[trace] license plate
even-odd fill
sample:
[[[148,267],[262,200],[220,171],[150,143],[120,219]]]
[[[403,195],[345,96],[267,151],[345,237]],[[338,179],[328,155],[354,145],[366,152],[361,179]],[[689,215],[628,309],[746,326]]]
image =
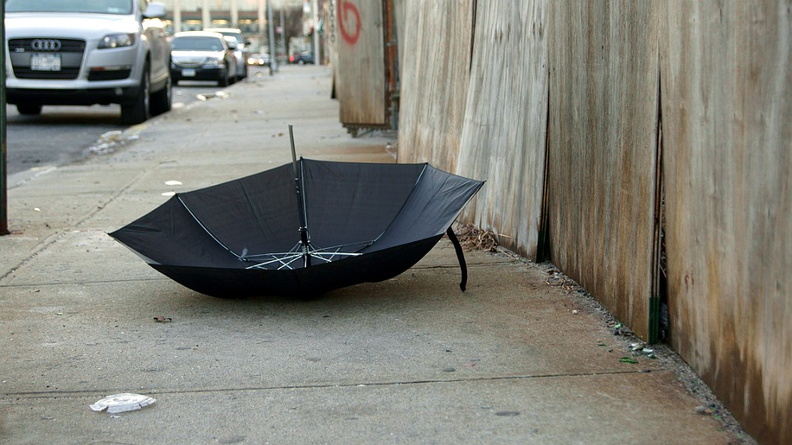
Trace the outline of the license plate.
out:
[[[36,71],[61,71],[61,58],[60,54],[54,53],[34,53],[31,57],[31,70]]]
[[[195,69],[183,69],[182,72],[182,76],[187,77],[193,77],[197,74],[196,73]]]

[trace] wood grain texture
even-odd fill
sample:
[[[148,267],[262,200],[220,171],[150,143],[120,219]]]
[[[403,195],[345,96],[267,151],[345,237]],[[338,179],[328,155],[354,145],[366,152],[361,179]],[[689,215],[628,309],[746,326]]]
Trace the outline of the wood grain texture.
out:
[[[407,37],[403,43],[405,57],[402,61],[401,96],[399,119],[399,143],[398,162],[427,162],[446,171],[455,172],[457,167],[468,86],[473,32],[473,2],[460,0],[446,1],[411,1],[405,6],[404,33]]]
[[[753,2],[677,1],[668,9],[666,40],[662,46],[664,134],[667,150],[667,235],[673,347],[696,369],[752,435],[763,443],[792,443],[792,322],[792,285],[789,278],[792,270],[792,127],[792,2],[785,0],[765,0]]]
[[[649,2],[615,2],[603,0],[552,3],[549,45],[550,101],[548,148],[548,214],[552,261],[641,336],[647,338],[649,326],[649,305],[652,271],[652,237],[654,209],[658,80],[657,20]]]
[[[334,34],[335,52],[333,62],[335,90],[339,105],[339,120],[346,126],[378,127],[387,125],[386,69],[383,22],[383,0],[335,0]]]
[[[463,217],[476,225],[499,233],[498,242],[530,258],[535,258],[538,236],[544,175],[547,104],[547,17],[548,1],[513,2],[506,8],[502,2],[479,2],[476,10],[475,35],[461,144],[459,174],[488,181],[475,200],[467,208]]]
[[[539,221],[548,221],[550,260],[644,339],[649,335],[653,278],[657,278],[655,231],[659,173],[665,186],[665,237],[672,344],[723,400],[748,432],[764,443],[792,443],[792,322],[792,234],[792,0],[758,0],[754,2],[674,0],[468,1],[429,2],[402,0],[399,36],[402,85],[398,161],[429,162],[441,168],[488,182],[462,219],[498,233],[502,243],[531,258],[537,250]]]

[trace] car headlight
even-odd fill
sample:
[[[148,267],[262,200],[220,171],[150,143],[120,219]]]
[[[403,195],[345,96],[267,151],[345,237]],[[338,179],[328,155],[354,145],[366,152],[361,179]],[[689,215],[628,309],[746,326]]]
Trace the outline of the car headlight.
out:
[[[204,61],[204,65],[214,66],[218,66],[223,64],[223,60],[222,59],[212,58],[206,58]]]
[[[100,41],[98,47],[99,49],[112,48],[117,48],[130,46],[134,45],[135,41],[135,33],[124,33],[122,34],[109,34],[103,37]]]

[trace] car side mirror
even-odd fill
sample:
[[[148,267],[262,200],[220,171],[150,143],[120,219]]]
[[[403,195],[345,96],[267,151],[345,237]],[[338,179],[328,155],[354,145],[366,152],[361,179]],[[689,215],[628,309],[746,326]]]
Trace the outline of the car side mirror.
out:
[[[143,15],[145,19],[146,18],[153,18],[166,19],[166,7],[163,3],[157,2],[151,2],[147,7]]]

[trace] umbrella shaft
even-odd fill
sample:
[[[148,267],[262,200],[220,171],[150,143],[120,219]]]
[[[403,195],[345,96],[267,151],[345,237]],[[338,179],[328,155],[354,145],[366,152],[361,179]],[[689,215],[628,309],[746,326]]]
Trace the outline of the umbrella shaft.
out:
[[[311,263],[310,245],[309,245],[307,228],[303,226],[300,229],[300,236],[303,253],[304,267],[310,267]]]
[[[293,127],[290,123],[288,127],[290,139],[292,158],[292,162],[298,205],[300,224],[300,242],[302,247],[304,262],[304,267],[309,267],[311,262],[309,240],[305,210],[305,199],[303,194],[301,178],[302,174],[302,164],[298,172],[296,152],[293,134]]]

